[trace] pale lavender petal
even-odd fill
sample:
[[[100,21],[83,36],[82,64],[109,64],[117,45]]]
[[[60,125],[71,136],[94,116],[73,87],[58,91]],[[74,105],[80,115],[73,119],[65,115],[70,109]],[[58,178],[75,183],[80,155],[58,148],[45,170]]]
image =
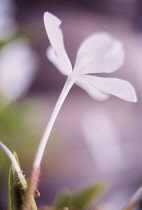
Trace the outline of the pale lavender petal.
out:
[[[107,99],[111,96],[107,94],[102,92],[93,86],[89,82],[84,79],[81,79],[81,78],[74,83],[76,84],[87,92],[89,96],[93,98],[94,99],[102,101]]]
[[[122,45],[119,41],[114,39],[113,37],[106,33],[97,33],[87,38],[81,45],[78,51],[77,55],[76,64],[75,62],[74,72],[76,72],[76,74],[82,74],[97,73],[104,72],[108,73],[116,71],[123,63],[124,55],[124,53]]]
[[[46,12],[44,15],[44,22],[47,34],[53,49],[58,58],[58,60],[60,59],[62,64],[64,64],[64,68],[66,69],[66,75],[69,75],[72,71],[72,67],[69,59],[65,50],[64,44],[62,31],[61,31],[60,27],[61,21],[55,16],[50,13]],[[56,66],[57,61],[55,61],[55,63],[53,62],[55,65]],[[52,60],[54,60],[53,58]]]
[[[118,97],[124,100],[132,102],[136,102],[137,100],[136,94],[134,89],[132,85],[128,82],[120,79],[112,78],[105,78],[93,76],[87,75],[85,75],[80,77],[81,80],[84,80],[84,83],[88,83],[92,89],[96,89],[102,93],[107,94],[113,95]]]
[[[68,76],[69,72],[68,74],[67,68],[64,64],[63,60],[59,58],[55,52],[54,51],[52,47],[51,46],[47,49],[46,54],[48,58],[56,67],[61,73],[67,76]]]

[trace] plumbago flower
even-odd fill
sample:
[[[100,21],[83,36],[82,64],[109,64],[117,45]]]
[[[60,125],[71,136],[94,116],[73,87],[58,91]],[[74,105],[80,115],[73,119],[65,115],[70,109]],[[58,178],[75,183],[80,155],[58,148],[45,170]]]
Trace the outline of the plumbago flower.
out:
[[[97,33],[91,36],[84,40],[84,41],[79,48],[74,68],[72,66],[65,50],[62,32],[60,28],[61,21],[58,18],[47,12],[46,12],[44,16],[44,20],[46,31],[50,41],[51,45],[47,51],[47,55],[50,61],[65,75],[69,76],[78,85],[82,88],[91,96],[96,99],[100,100],[104,100],[110,97],[110,95],[114,95],[118,97],[128,101],[135,102],[136,100],[135,92],[131,84],[125,81],[119,79],[109,78],[103,78],[95,76],[89,75],[87,74],[98,73],[110,73],[115,71],[123,64],[124,52],[121,43],[113,38],[109,34],[103,33]]]
[[[122,45],[119,41],[112,38],[109,34],[103,33],[97,33],[88,37],[81,45],[78,50],[75,64],[73,68],[65,50],[63,39],[63,35],[60,27],[61,21],[56,17],[47,11],[44,15],[44,22],[47,34],[49,38],[51,45],[47,50],[47,56],[52,63],[65,75],[68,76],[66,82],[52,114],[44,134],[42,138],[36,155],[34,164],[34,168],[39,168],[41,161],[45,148],[47,142],[52,128],[55,120],[60,109],[70,89],[74,83],[84,89],[89,95],[95,99],[100,100],[104,100],[109,99],[110,95],[114,95],[122,99],[132,102],[136,102],[137,100],[134,88],[132,86],[129,82],[120,79],[112,78],[107,78],[90,75],[88,74],[97,73],[103,73],[101,72],[110,73],[116,71],[123,63],[124,57],[124,53]]]
[[[109,99],[110,95],[114,95],[120,98],[132,102],[137,102],[135,91],[131,84],[129,82],[119,79],[111,78],[107,78],[89,75],[93,73],[110,73],[115,71],[122,65],[124,57],[124,52],[121,43],[113,38],[109,34],[103,33],[97,33],[87,38],[81,45],[78,50],[75,64],[73,68],[65,50],[63,39],[63,35],[60,27],[61,21],[56,17],[48,12],[44,13],[44,22],[47,34],[51,44],[47,51],[47,56],[52,63],[65,75],[68,76],[66,82],[59,98],[56,104],[52,114],[39,145],[35,159],[33,165],[33,169],[29,186],[27,197],[30,197],[34,191],[36,187],[38,179],[37,176],[39,175],[40,167],[41,162],[48,139],[53,126],[57,116],[64,101],[69,91],[74,83],[84,89],[89,95],[95,99],[100,100],[104,100]]]

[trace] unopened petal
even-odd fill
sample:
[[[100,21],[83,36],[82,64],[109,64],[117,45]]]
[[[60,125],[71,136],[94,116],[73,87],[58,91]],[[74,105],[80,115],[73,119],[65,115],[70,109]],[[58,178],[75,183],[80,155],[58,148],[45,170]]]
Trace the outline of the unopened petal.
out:
[[[132,85],[128,82],[120,79],[112,78],[105,78],[93,76],[87,75],[83,75],[85,76],[81,76],[81,79],[83,79],[88,83],[99,91],[105,94],[108,94],[113,95],[127,101],[134,102],[138,101],[137,100],[136,94],[134,89]]]
[[[81,45],[78,51],[75,65],[74,70],[76,74],[80,74],[99,73],[104,72],[108,73],[116,71],[123,63],[124,53],[123,48],[121,42],[115,39],[110,35],[106,33],[97,33],[87,38]]]
[[[62,63],[63,63],[66,68],[66,75],[70,74],[72,71],[72,67],[69,59],[65,50],[63,39],[63,35],[61,30],[60,27],[61,21],[56,17],[50,13],[48,12],[47,11],[44,15],[44,22],[47,34],[53,49],[58,58],[59,59],[60,59]],[[56,62],[58,61],[55,61],[55,63],[53,62],[55,65],[56,67]]]

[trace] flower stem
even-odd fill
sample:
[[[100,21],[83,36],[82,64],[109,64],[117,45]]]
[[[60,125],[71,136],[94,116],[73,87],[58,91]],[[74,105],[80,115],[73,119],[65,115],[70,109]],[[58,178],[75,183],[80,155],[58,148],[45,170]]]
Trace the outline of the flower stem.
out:
[[[31,174],[31,178],[29,184],[28,192],[27,193],[25,206],[30,206],[31,199],[34,194],[35,191],[37,186],[38,180],[40,173],[40,166],[43,156],[46,146],[47,143],[52,129],[57,116],[60,110],[65,99],[69,92],[75,81],[71,74],[67,79],[62,91],[56,104],[51,116],[44,133],[39,145],[35,158],[33,165],[33,169]],[[28,207],[25,208],[28,209]]]
[[[69,77],[68,77],[63,89],[57,102],[54,109],[48,124],[46,128],[42,138],[39,145],[35,158],[33,166],[35,168],[39,168],[41,163],[42,159],[46,146],[47,142],[48,142],[49,136],[53,127],[55,121],[57,116],[64,101],[66,97],[69,92],[69,91],[74,83],[74,79]]]
[[[137,206],[137,205],[140,201],[142,197],[142,184],[134,194],[128,203],[124,208],[123,210],[131,210],[135,207]]]
[[[2,148],[2,149],[7,155],[11,161],[15,169],[15,171],[16,171],[20,181],[25,187],[27,184],[24,177],[22,173],[19,165],[13,154],[11,152],[1,141],[0,143],[0,148]]]

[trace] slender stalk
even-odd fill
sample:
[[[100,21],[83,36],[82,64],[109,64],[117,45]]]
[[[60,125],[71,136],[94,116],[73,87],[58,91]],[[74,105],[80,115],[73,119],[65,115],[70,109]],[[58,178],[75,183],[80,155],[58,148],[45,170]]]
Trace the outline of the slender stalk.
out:
[[[42,138],[39,145],[35,158],[33,166],[35,168],[39,168],[41,163],[42,158],[46,147],[47,141],[48,143],[49,136],[53,127],[55,121],[57,116],[64,101],[66,97],[69,92],[69,91],[74,83],[74,79],[69,77],[68,77],[63,89],[56,104],[51,116],[48,124],[46,128]]]
[[[60,110],[66,97],[68,94],[75,81],[75,80],[72,74],[67,78],[67,79],[62,91],[56,104],[51,116],[44,133],[39,145],[35,158],[33,165],[33,168],[30,181],[29,184],[29,186],[26,198],[25,207],[24,209],[29,209],[32,196],[34,196],[34,192],[35,192],[37,186],[38,180],[40,173],[40,166],[43,156],[46,146],[47,143],[52,129],[55,121]]]
[[[11,161],[15,169],[15,171],[16,171],[19,178],[21,182],[21,184],[22,182],[25,187],[27,184],[22,173],[18,163],[17,162],[14,156],[8,148],[1,142],[0,143],[0,148],[2,148],[2,149],[7,155]]]
[[[134,194],[128,203],[124,208],[123,210],[132,210],[135,206],[136,208],[136,206],[141,199],[142,197],[142,184]]]

